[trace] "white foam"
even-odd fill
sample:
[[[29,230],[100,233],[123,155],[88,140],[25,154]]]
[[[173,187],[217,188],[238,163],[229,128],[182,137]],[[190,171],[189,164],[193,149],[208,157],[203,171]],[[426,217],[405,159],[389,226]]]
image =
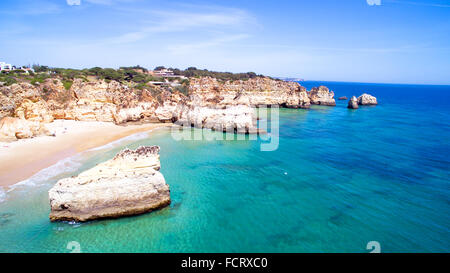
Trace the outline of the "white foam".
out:
[[[36,186],[41,185],[45,182],[52,178],[64,173],[69,172],[73,172],[80,168],[83,164],[81,154],[58,161],[56,164],[55,164],[40,171],[31,177],[27,179],[10,186],[8,192],[24,186]]]
[[[6,194],[5,190],[1,187],[0,188],[0,202],[3,202],[6,198]]]
[[[151,129],[151,130],[134,134],[128,136],[109,143],[102,146],[97,147],[89,149],[88,151],[95,151],[113,148],[119,146],[125,142],[132,142],[148,138],[150,132],[151,132],[156,129]]]

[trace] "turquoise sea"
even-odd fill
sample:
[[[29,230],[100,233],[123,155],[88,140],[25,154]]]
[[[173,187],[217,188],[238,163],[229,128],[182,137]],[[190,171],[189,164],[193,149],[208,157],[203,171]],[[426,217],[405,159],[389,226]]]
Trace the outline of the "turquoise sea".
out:
[[[324,82],[302,82],[308,89],[322,83],[335,91],[336,97],[358,95],[367,92],[377,97],[380,105],[352,110],[346,108],[347,101],[337,101],[337,107],[314,106],[310,110],[280,109],[280,136],[278,150],[263,153],[260,149],[263,140],[216,141],[175,141],[168,130],[155,131],[151,134],[140,134],[60,162],[18,185],[8,192],[0,192],[0,252],[71,252],[67,247],[69,242],[78,242],[82,252],[370,252],[366,248],[368,241],[378,241],[382,252],[450,252],[450,86],[401,85]],[[113,220],[104,220],[81,224],[75,223],[49,223],[49,205],[47,191],[60,178],[76,174],[112,157],[124,147],[136,148],[141,145],[161,145],[162,172],[171,188],[172,202],[170,207],[144,215]]]

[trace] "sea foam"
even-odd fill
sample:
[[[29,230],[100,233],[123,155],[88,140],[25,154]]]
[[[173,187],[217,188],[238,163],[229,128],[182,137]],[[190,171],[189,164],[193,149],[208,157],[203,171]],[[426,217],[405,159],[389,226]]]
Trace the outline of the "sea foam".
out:
[[[88,151],[95,151],[113,148],[121,145],[125,143],[126,142],[134,142],[148,138],[149,136],[148,134],[154,130],[159,129],[157,128],[151,130],[134,134],[128,136],[109,143],[102,146],[97,147],[89,149]]]
[[[6,198],[6,194],[5,190],[1,187],[0,188],[0,202],[3,202]]]
[[[31,177],[27,179],[10,186],[8,192],[9,192],[18,188],[26,186],[37,186],[44,185],[47,181],[51,180],[64,173],[74,172],[80,168],[83,163],[83,158],[81,153],[77,155],[73,156],[59,161],[55,164],[44,169],[43,169]]]

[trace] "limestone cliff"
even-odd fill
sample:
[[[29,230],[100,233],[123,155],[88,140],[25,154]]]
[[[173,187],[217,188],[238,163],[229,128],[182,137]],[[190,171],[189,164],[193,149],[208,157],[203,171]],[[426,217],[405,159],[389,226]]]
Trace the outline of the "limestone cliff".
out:
[[[62,179],[49,191],[49,196],[51,209],[50,220],[85,221],[101,218],[113,218],[144,213],[170,205],[170,189],[160,171],[159,146],[150,147],[140,147],[134,151],[127,149],[122,151],[112,159],[98,165],[93,168],[82,173],[75,177]]]
[[[132,121],[155,122],[175,122],[187,126],[245,133],[256,132],[256,120],[252,108],[267,105],[277,105],[281,107],[296,108],[309,108],[311,104],[328,105],[335,105],[334,93],[323,86],[313,89],[309,92],[297,82],[287,82],[264,77],[251,78],[247,80],[223,81],[208,77],[190,79],[187,95],[181,93],[168,86],[149,86],[139,89],[128,83],[121,83],[114,81],[107,82],[103,80],[88,81],[81,79],[75,79],[68,90],[58,78],[50,78],[39,84],[33,85],[22,82],[8,86],[0,86],[0,119],[6,117],[12,117],[31,122],[48,123],[56,119],[68,119],[72,120],[113,122],[120,124]],[[36,133],[18,133],[22,137],[36,137]],[[2,134],[10,135],[13,130],[10,125],[8,131]],[[15,123],[21,126],[16,132],[23,131],[23,124]],[[2,133],[0,128],[0,138]]]
[[[206,77],[204,78],[195,78],[191,79],[190,90],[190,94],[193,94],[205,101],[215,104],[260,106],[261,105],[278,105],[283,107],[296,108],[309,108],[310,102],[306,89],[296,82],[288,82],[262,77],[254,78],[244,81],[242,80],[221,82],[213,78]]]

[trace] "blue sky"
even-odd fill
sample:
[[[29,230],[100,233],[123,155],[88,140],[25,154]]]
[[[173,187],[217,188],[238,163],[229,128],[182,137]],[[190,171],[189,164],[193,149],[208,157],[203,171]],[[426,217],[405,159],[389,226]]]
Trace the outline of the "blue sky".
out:
[[[0,60],[19,65],[38,63],[51,66],[81,68],[97,66],[112,67],[139,65],[150,68],[160,65],[182,68],[193,66],[221,71],[242,72],[252,71],[273,76],[301,77],[310,80],[354,81],[367,82],[441,84],[450,84],[450,1],[430,0],[309,0],[275,1],[249,0],[197,1],[139,0],[1,0],[0,5]]]

